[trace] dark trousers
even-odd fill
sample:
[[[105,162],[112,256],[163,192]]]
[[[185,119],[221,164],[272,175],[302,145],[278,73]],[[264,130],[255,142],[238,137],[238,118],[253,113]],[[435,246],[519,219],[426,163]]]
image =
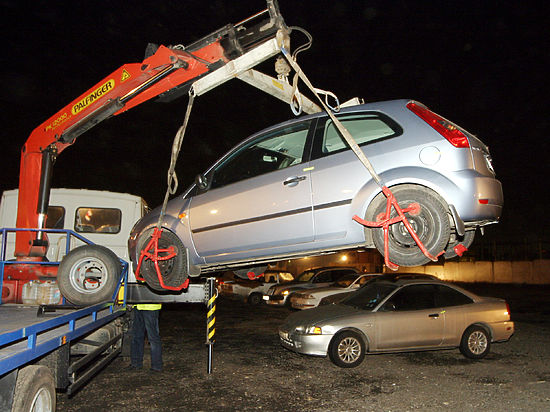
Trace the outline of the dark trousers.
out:
[[[147,337],[149,341],[151,349],[151,369],[156,370],[162,370],[163,365],[162,360],[162,352],[161,341],[159,331],[159,314],[160,310],[139,310],[134,307],[134,314],[132,332],[131,359],[131,365],[139,368],[143,366],[144,347],[145,333],[147,333]]]

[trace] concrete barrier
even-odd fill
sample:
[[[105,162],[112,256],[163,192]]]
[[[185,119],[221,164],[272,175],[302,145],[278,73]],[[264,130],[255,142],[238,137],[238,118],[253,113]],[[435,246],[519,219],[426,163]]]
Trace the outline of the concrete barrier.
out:
[[[433,275],[443,280],[465,282],[511,283],[518,284],[550,284],[550,260],[518,261],[468,261],[445,261],[442,263],[438,262],[416,267],[400,267],[398,272],[403,273],[424,273]],[[386,269],[385,272],[392,272]]]

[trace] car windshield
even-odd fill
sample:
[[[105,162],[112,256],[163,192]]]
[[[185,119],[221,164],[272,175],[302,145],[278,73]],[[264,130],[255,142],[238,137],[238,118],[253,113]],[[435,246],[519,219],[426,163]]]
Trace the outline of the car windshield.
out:
[[[301,282],[307,282],[312,278],[315,273],[316,272],[308,270],[299,275],[296,279],[296,281]]]
[[[351,275],[346,275],[337,281],[331,284],[331,286],[338,287],[346,287],[352,284],[358,277],[358,275],[354,274],[349,274]]]
[[[372,282],[359,289],[358,291],[341,301],[341,304],[354,307],[360,309],[372,310],[392,292],[398,287],[396,285],[376,282]]]

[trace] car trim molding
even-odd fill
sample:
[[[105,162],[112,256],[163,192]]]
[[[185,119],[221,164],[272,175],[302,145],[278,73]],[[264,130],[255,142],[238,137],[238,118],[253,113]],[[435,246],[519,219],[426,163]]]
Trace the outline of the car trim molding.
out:
[[[195,234],[218,229],[261,221],[271,219],[297,214],[304,213],[313,211],[311,207],[307,207],[303,208],[297,209],[287,211],[245,219],[229,222],[193,229],[191,233]],[[344,200],[318,205],[313,207],[313,210],[319,210],[351,204],[351,199]]]

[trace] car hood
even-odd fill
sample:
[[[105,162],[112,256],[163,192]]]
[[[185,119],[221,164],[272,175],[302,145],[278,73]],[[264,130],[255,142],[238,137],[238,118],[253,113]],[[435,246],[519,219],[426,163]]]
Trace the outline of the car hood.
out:
[[[306,293],[317,294],[317,293],[321,294],[334,291],[335,292],[342,292],[347,290],[348,288],[342,287],[322,287],[320,288],[315,288],[312,290],[308,290],[304,292]],[[348,289],[350,290],[354,290],[355,289]]]
[[[274,288],[274,294],[281,294],[283,290],[287,290],[291,292],[299,290],[314,288],[315,284],[310,283],[306,282],[290,282],[283,284],[279,285]]]
[[[333,305],[327,305],[305,310],[291,314],[285,321],[281,329],[290,330],[294,329],[298,326],[306,326],[328,321],[347,316],[353,315],[358,313],[358,310],[350,306],[337,304]]]

